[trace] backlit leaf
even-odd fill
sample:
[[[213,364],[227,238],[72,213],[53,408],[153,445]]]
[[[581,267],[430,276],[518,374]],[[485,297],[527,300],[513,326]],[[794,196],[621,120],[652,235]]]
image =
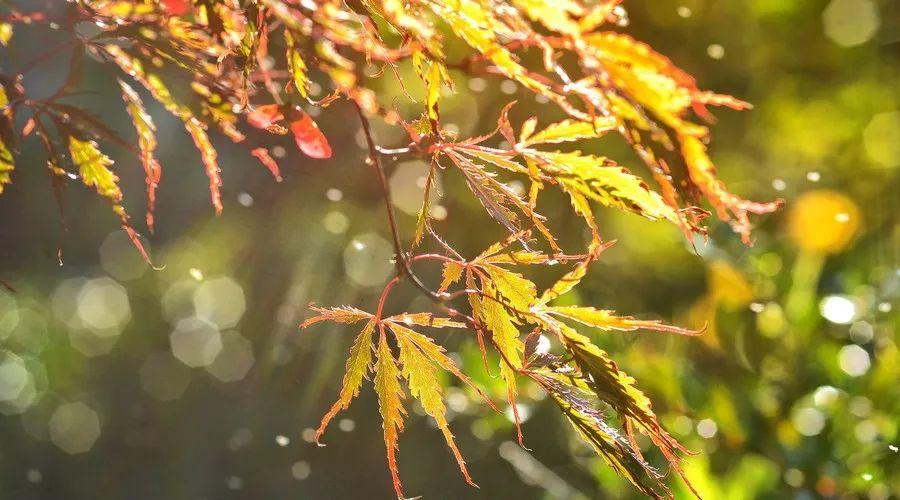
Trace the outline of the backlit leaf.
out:
[[[138,145],[140,149],[140,157],[145,173],[146,186],[148,203],[146,219],[148,228],[152,231],[154,226],[155,194],[161,177],[162,169],[154,154],[157,146],[156,134],[156,127],[151,117],[147,112],[140,97],[134,89],[122,80],[118,80],[126,105],[126,109],[131,117],[138,136]]]
[[[286,57],[294,85],[301,97],[308,98],[308,86],[309,82],[307,72],[307,67],[299,51],[295,45],[294,39],[289,30],[285,30],[284,35],[286,47]]]
[[[615,130],[618,125],[618,120],[612,117],[597,118],[594,122],[583,121],[567,120],[552,124],[540,131],[523,139],[523,144],[529,146],[537,144],[558,143],[568,142],[599,137],[612,130]]]
[[[118,185],[119,178],[109,167],[113,164],[112,160],[101,152],[97,144],[92,141],[84,141],[70,135],[69,142],[69,150],[72,161],[78,169],[83,183],[88,187],[92,187],[102,196],[108,199],[117,215],[125,217],[124,209],[121,205],[122,193]]]
[[[334,321],[339,323],[350,324],[367,319],[372,318],[371,314],[352,307],[344,306],[332,308],[311,307],[312,310],[319,313],[300,324],[300,328],[305,328],[313,324],[323,321]]]
[[[781,206],[781,201],[766,203],[758,203],[745,200],[729,192],[722,181],[717,178],[715,168],[706,152],[706,148],[700,140],[693,136],[681,136],[682,150],[691,179],[714,206],[719,217],[727,221],[733,219],[731,223],[735,231],[740,234],[745,243],[750,243],[751,226],[748,215],[752,213],[757,214],[764,214],[773,212]]]
[[[318,443],[328,424],[340,411],[348,408],[352,399],[359,394],[359,390],[372,362],[374,320],[369,320],[352,345],[349,357],[346,364],[346,370],[338,399],[324,416],[316,433],[315,439]]]
[[[550,313],[569,319],[574,320],[586,325],[606,330],[633,331],[640,329],[644,329],[688,335],[697,335],[701,332],[670,326],[654,320],[638,320],[629,316],[615,316],[612,311],[596,309],[592,307],[562,306],[548,308]]]
[[[308,156],[319,159],[326,159],[331,157],[332,153],[329,143],[316,124],[309,115],[299,110],[299,117],[293,120],[290,124],[290,129],[295,139],[296,144],[301,151]]]
[[[446,442],[454,456],[467,483],[474,485],[466,467],[465,462],[458,448],[446,418],[446,408],[443,401],[442,388],[435,374],[435,367],[429,359],[428,355],[419,348],[410,338],[410,333],[417,333],[393,323],[390,328],[395,334],[399,348],[399,359],[402,366],[403,376],[408,380],[410,395],[419,400],[426,413],[432,417],[444,436]]]
[[[195,118],[191,118],[185,122],[185,126],[200,153],[205,172],[208,178],[210,195],[212,204],[217,214],[221,213],[223,209],[221,198],[220,188],[222,183],[217,158],[217,153],[211,142],[207,133],[200,121]]]
[[[442,280],[438,290],[441,292],[446,292],[449,287],[455,283],[461,278],[464,267],[456,261],[448,261],[444,263],[442,273]]]
[[[377,349],[377,360],[375,366],[375,390],[378,397],[379,408],[383,423],[383,432],[389,468],[391,472],[393,485],[398,498],[404,498],[397,465],[396,455],[399,433],[403,431],[406,412],[403,406],[404,393],[400,385],[400,371],[388,345],[383,331]]]

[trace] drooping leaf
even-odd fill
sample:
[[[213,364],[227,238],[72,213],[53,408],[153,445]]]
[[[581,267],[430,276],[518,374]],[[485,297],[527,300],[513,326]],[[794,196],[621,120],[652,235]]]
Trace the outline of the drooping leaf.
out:
[[[681,136],[681,146],[690,177],[715,208],[719,217],[723,220],[731,220],[733,214],[732,226],[746,244],[750,243],[751,226],[748,215],[752,213],[757,214],[764,214],[773,212],[781,206],[782,202],[778,201],[766,203],[758,203],[745,200],[729,192],[722,181],[716,175],[715,168],[706,152],[706,148],[700,140],[693,136]]]
[[[139,82],[150,92],[152,96],[170,112],[182,120],[187,131],[192,138],[201,156],[205,172],[209,180],[209,188],[211,201],[217,214],[221,213],[222,209],[220,189],[221,181],[217,159],[217,154],[209,138],[204,125],[194,114],[189,107],[176,101],[166,85],[157,74],[146,72],[140,59],[131,55],[118,45],[106,44],[97,47],[107,55],[126,73]]]
[[[572,380],[570,376],[564,376],[548,371],[529,372],[529,376],[545,389],[577,432],[595,451],[609,465],[618,473],[628,479],[643,493],[653,498],[664,498],[669,496],[668,490],[662,482],[663,476],[644,460],[630,445],[628,439],[608,423],[602,414],[589,399],[590,395],[580,388],[569,384],[566,379]]]
[[[122,205],[123,194],[118,184],[119,178],[109,167],[113,164],[112,160],[101,152],[97,144],[93,141],[79,139],[70,135],[68,147],[72,162],[78,169],[80,178],[85,185],[93,188],[110,203],[122,226],[131,240],[146,262],[151,263],[150,257],[140,241],[137,234],[128,222],[128,215]]]
[[[298,49],[296,48],[293,36],[289,30],[285,30],[284,35],[286,50],[286,58],[288,63],[288,67],[292,77],[294,85],[301,97],[308,98],[308,87],[309,81],[307,73],[307,67]]]
[[[418,347],[429,360],[441,368],[451,373],[481,396],[484,401],[493,409],[497,412],[497,408],[484,392],[474,384],[474,382],[459,369],[456,364],[446,353],[444,349],[436,344],[429,338],[417,332],[394,323],[389,325],[392,330],[397,334],[398,328],[406,338]]]
[[[410,395],[419,400],[426,413],[432,417],[444,436],[446,442],[454,456],[467,483],[474,485],[466,467],[465,462],[456,444],[454,437],[449,428],[449,424],[446,418],[446,408],[444,404],[441,385],[435,374],[435,367],[427,354],[420,349],[417,343],[412,340],[411,336],[418,336],[418,342],[431,342],[409,329],[392,323],[390,327],[394,333],[399,347],[399,359],[402,366],[403,376],[408,380]]]
[[[681,468],[679,454],[687,451],[660,424],[652,408],[650,399],[635,386],[635,380],[621,371],[607,353],[595,345],[586,337],[564,324],[551,320],[546,326],[557,333],[571,355],[574,363],[582,374],[586,384],[600,400],[610,405],[618,414],[626,429],[636,429],[648,437],[660,451],[669,463],[685,479],[687,486],[691,487]],[[637,445],[632,442],[632,449],[638,450]]]
[[[316,433],[315,440],[319,441],[328,424],[340,411],[348,408],[353,398],[357,396],[363,381],[366,377],[372,362],[374,320],[369,320],[352,345],[349,357],[346,364],[346,370],[338,399],[324,416]]]
[[[217,215],[221,213],[223,209],[221,198],[220,188],[222,183],[217,158],[217,153],[211,142],[207,133],[200,121],[195,118],[191,118],[185,122],[185,126],[200,154],[209,183],[210,198]]]
[[[440,117],[438,101],[439,101],[442,83],[450,78],[446,74],[446,68],[440,62],[431,62],[429,67],[424,76],[424,80],[426,89],[426,112],[432,126],[433,131],[439,134],[440,122]]]
[[[259,160],[270,172],[277,182],[281,182],[282,179],[278,165],[271,156],[266,148],[262,147],[251,149],[251,154]]]
[[[494,345],[501,356],[500,373],[507,386],[507,399],[512,409],[517,431],[519,442],[523,443],[523,436],[521,430],[517,404],[516,405],[517,385],[516,378],[518,369],[522,368],[522,353],[525,347],[519,338],[519,331],[510,312],[504,302],[504,298],[492,284],[489,279],[483,279],[484,298],[473,295],[468,296],[474,317],[491,333]],[[468,287],[473,283],[467,282]]]
[[[393,485],[399,500],[404,498],[397,465],[396,455],[399,433],[403,431],[406,412],[403,406],[404,393],[400,384],[400,371],[393,356],[382,331],[377,350],[377,360],[375,366],[375,388],[378,398],[379,408],[383,423],[383,432],[389,468],[391,472]]]
[[[131,117],[138,136],[138,145],[140,149],[140,157],[145,173],[147,196],[148,202],[146,220],[148,228],[152,231],[154,226],[154,215],[156,195],[156,190],[161,178],[162,169],[154,154],[157,146],[156,128],[151,116],[147,112],[140,97],[134,89],[122,80],[118,80],[126,105],[126,109]]]
[[[431,219],[431,207],[432,191],[436,189],[435,180],[436,164],[432,163],[426,178],[422,205],[417,215],[416,229],[414,235],[412,247],[415,248],[421,243]]]

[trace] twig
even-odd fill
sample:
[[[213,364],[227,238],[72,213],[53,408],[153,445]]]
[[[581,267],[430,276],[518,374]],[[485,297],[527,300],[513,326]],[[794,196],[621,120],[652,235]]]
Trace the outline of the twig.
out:
[[[443,301],[443,296],[427,287],[411,270],[408,259],[403,249],[392,203],[389,185],[387,181],[378,150],[374,140],[369,121],[362,109],[356,101],[352,100],[354,106],[360,119],[367,143],[369,152],[368,159],[375,171],[380,185],[387,214],[395,252],[398,277],[406,276],[413,285],[435,301]]]

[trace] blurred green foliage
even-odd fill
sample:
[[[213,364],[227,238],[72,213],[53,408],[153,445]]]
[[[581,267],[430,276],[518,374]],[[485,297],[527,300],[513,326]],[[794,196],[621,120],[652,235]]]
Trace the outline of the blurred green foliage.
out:
[[[326,449],[311,444],[311,430],[334,397],[352,332],[330,327],[298,332],[308,302],[368,304],[392,268],[379,194],[362,160],[361,138],[349,107],[338,103],[317,118],[335,148],[335,160],[325,164],[287,156],[284,182],[276,185],[261,168],[221,150],[226,212],[216,219],[208,206],[202,169],[179,125],[157,111],[164,178],[158,194],[157,233],[148,242],[161,271],[148,269],[104,205],[79,188],[68,189],[63,232],[43,168],[38,148],[24,150],[16,181],[0,199],[0,278],[16,289],[0,292],[0,492],[2,498],[378,498],[390,496],[375,401],[370,388],[325,438]],[[702,85],[755,103],[750,113],[720,112],[711,151],[732,190],[752,199],[786,198],[785,211],[757,222],[754,247],[745,248],[727,227],[714,226],[709,241],[686,242],[678,230],[614,211],[598,211],[605,237],[619,240],[590,272],[577,300],[645,318],[660,318],[709,330],[699,339],[644,333],[594,335],[653,398],[666,427],[699,454],[687,460],[687,472],[705,498],[890,498],[900,495],[900,353],[898,349],[900,214],[900,7],[890,0],[738,1],[687,0],[680,2],[627,2],[633,32],[696,76]],[[494,414],[462,387],[448,391],[451,424],[481,491],[466,487],[426,418],[414,418],[402,439],[400,466],[409,489],[437,498],[630,498],[635,493],[574,436],[537,388],[524,386],[521,401],[527,451],[513,445],[514,431],[507,415]],[[514,118],[529,116],[531,103],[511,84],[460,77],[460,91],[441,102],[445,122],[456,124],[462,137],[491,130],[500,103],[519,96]],[[453,174],[443,178],[444,232],[463,253],[476,251],[500,235]],[[451,332],[434,334],[498,401],[504,391],[497,373],[484,371],[477,346]],[[126,128],[128,116],[107,111],[106,99],[120,100],[104,73],[88,75],[98,93],[82,98],[116,127]],[[53,43],[25,27],[16,32],[16,54],[4,49],[1,61],[14,67]],[[141,213],[142,174],[135,160],[116,158],[130,213]],[[26,76],[28,90],[56,88],[62,69],[53,63]],[[393,181],[402,213],[403,187],[417,182],[415,165],[400,166]],[[428,309],[427,301],[404,288],[392,308]],[[609,140],[602,152],[619,159],[631,154],[621,141]],[[402,107],[403,93],[390,78],[382,89]],[[401,223],[410,235],[415,215],[404,215]],[[580,223],[560,222],[580,238]],[[61,243],[65,265],[57,266],[56,249]],[[389,145],[393,136],[378,128],[380,140]]]

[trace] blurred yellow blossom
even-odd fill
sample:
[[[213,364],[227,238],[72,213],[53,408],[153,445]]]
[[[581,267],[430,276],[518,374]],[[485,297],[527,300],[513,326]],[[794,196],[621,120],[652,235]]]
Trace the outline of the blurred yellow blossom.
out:
[[[858,232],[860,225],[860,211],[857,205],[845,195],[831,190],[818,190],[808,192],[799,197],[792,207],[788,215],[788,234],[795,244],[804,251],[818,253],[834,254],[843,250]]]

